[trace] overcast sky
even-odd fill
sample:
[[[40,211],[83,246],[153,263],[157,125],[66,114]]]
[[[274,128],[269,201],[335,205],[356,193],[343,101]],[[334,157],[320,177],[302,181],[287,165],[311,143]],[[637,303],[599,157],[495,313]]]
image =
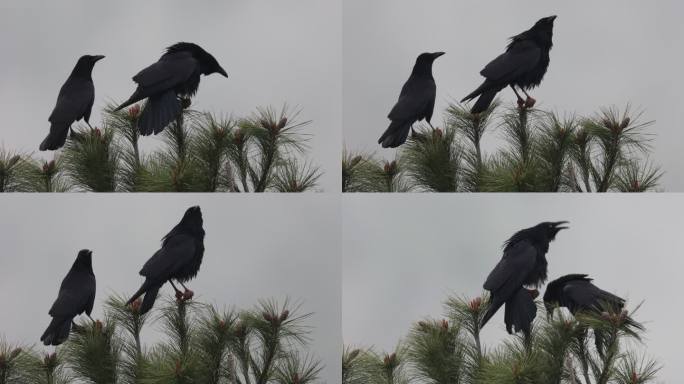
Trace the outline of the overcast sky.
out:
[[[644,302],[636,317],[646,324],[645,344],[648,353],[665,366],[658,377],[664,382],[675,383],[680,379],[681,347],[673,340],[684,340],[681,322],[684,312],[678,295],[684,263],[681,253],[681,230],[684,226],[684,196],[679,194],[617,195],[606,197],[537,194],[533,195],[514,194],[444,195],[346,195],[343,199],[343,338],[346,344],[376,346],[378,350],[391,351],[400,339],[406,336],[412,323],[428,316],[442,318],[442,304],[449,294],[479,296],[487,275],[501,258],[503,242],[515,232],[543,221],[570,220],[570,229],[559,233],[547,256],[549,263],[549,280],[570,273],[588,273],[597,286],[626,298],[630,309]],[[501,309],[483,331],[484,344],[492,346],[506,336]]]
[[[541,86],[532,92],[540,108],[564,113],[593,114],[600,107],[613,105],[623,108],[627,103],[644,111],[643,120],[657,120],[649,131],[656,134],[652,159],[666,171],[661,187],[670,191],[684,191],[684,165],[681,160],[684,144],[681,110],[684,100],[680,91],[684,82],[681,76],[674,76],[684,65],[681,49],[684,33],[681,16],[684,12],[684,3],[677,1],[648,2],[612,0],[597,2],[584,0],[569,2],[534,0],[473,2],[445,0],[414,1],[378,0],[345,0],[343,6],[343,97],[344,141],[347,148],[372,152],[386,158],[393,158],[395,150],[382,150],[376,141],[389,124],[386,116],[396,101],[403,83],[407,80],[416,58],[422,52],[447,51],[433,64],[438,93],[432,122],[441,127],[443,112],[449,101],[459,100],[478,86],[484,80],[478,73],[486,64],[504,51],[509,37],[530,28],[539,18],[555,14],[554,42],[549,69]],[[482,145],[490,152],[500,144],[499,132],[489,132]],[[514,93],[508,88],[499,94],[509,104],[515,101]]]
[[[279,110],[285,104],[303,109],[298,119],[314,121],[302,131],[311,135],[309,158],[325,170],[319,186],[325,190],[339,190],[339,167],[341,152],[341,5],[338,0],[260,1],[245,0],[196,2],[173,0],[95,2],[83,0],[58,2],[9,0],[0,3],[0,44],[3,48],[0,76],[0,114],[4,117],[0,134],[0,145],[12,150],[35,151],[49,130],[47,119],[53,108],[60,88],[82,54],[103,54],[108,57],[96,64],[93,74],[96,96],[91,123],[99,126],[101,109],[108,100],[123,101],[136,89],[131,77],[158,59],[164,48],[179,41],[196,42],[211,53],[228,72],[229,79],[216,74],[202,78],[199,90],[193,101],[194,108],[228,116],[245,117],[260,106],[273,106]],[[159,138],[144,138],[143,147],[149,148],[159,142]]]
[[[85,248],[93,250],[93,267],[98,282],[94,318],[102,318],[102,303],[110,293],[132,294],[144,280],[137,273],[147,259],[159,248],[161,238],[179,221],[187,207],[199,204],[203,211],[206,250],[199,275],[187,285],[195,292],[197,301],[215,304],[221,308],[232,306],[238,309],[251,309],[262,299],[276,299],[281,303],[286,297],[302,303],[301,313],[314,312],[306,324],[312,327],[310,351],[326,365],[321,378],[330,384],[340,383],[341,339],[341,299],[339,198],[328,194],[310,195],[305,199],[282,195],[225,197],[205,194],[98,194],[22,195],[17,194],[0,198],[2,249],[0,256],[0,300],[6,310],[0,311],[0,333],[11,342],[39,344],[38,339],[50,321],[48,311],[56,297],[60,284],[76,257],[78,250]],[[160,335],[150,329],[143,333],[147,342],[154,341]],[[160,291],[169,296],[173,290],[167,283]]]

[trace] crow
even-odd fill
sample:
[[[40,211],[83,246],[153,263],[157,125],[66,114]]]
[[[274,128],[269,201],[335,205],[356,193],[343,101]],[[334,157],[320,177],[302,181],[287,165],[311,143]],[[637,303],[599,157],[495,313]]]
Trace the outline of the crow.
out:
[[[566,307],[573,315],[581,311],[592,311],[600,313],[608,309],[614,312],[620,312],[623,308],[625,303],[624,299],[603,290],[592,284],[593,279],[589,278],[587,274],[568,274],[557,279],[549,283],[545,292],[543,300],[547,313],[552,314],[555,307]]]
[[[102,55],[85,55],[80,57],[70,75],[61,88],[57,100],[56,104],[48,120],[51,124],[50,131],[39,147],[40,151],[51,150],[56,150],[60,148],[64,145],[72,123],[82,119],[89,125],[89,119],[94,101],[95,91],[92,76],[92,71],[96,62],[106,57]]]
[[[67,340],[71,327],[72,322],[74,317],[85,312],[89,318],[93,308],[96,290],[96,281],[92,267],[92,251],[84,249],[79,252],[77,257],[70,270],[63,280],[57,298],[49,311],[52,320],[40,339],[46,346],[51,345],[55,346],[60,344]]]
[[[228,77],[226,72],[212,55],[194,43],[180,42],[167,48],[165,52],[157,62],[142,70],[131,79],[139,86],[128,100],[114,110],[117,111],[146,98],[147,102],[137,121],[139,132],[143,135],[157,134],[163,130],[169,123],[177,118],[182,111],[182,105],[179,97],[189,97],[194,96],[198,89],[201,75],[209,75],[215,73]]]
[[[543,222],[533,227],[521,230],[516,233],[504,243],[504,253],[501,260],[488,276],[483,288],[491,293],[490,304],[483,318],[481,326],[484,326],[503,304],[515,306],[523,301],[518,291],[526,285],[538,286],[547,280],[547,261],[545,256],[548,251],[550,242],[554,240],[559,231],[568,227],[562,226],[568,221],[559,221],[557,222]],[[516,309],[510,308],[511,313],[515,313]]]
[[[589,278],[587,274],[570,274],[561,277],[549,283],[545,292],[543,300],[547,313],[547,317],[551,317],[556,307],[565,307],[574,315],[580,312],[591,312],[595,314],[609,313],[615,316],[620,316],[627,325],[639,329],[643,329],[642,325],[633,320],[624,309],[625,300],[601,289],[592,284],[593,279]],[[593,333],[598,354],[603,357],[605,353],[605,344],[607,336],[603,330],[595,328]],[[581,336],[586,338],[586,329]]]
[[[162,246],[144,265],[139,274],[145,277],[145,281],[136,293],[128,300],[127,305],[131,304],[141,295],[145,294],[140,310],[141,315],[148,312],[153,306],[159,290],[166,281],[170,282],[176,292],[177,298],[186,300],[192,298],[194,293],[183,284],[196,276],[201,264],[204,252],[204,232],[202,215],[199,205],[187,209],[182,219],[162,240]],[[184,289],[184,294],[174,285],[173,279],[177,280]]]
[[[529,290],[525,288],[519,288],[510,300],[506,302],[504,309],[504,320],[508,334],[521,331],[528,337],[530,333],[532,323],[536,316],[537,308],[534,300],[540,293],[536,290]]]
[[[534,88],[540,84],[547,70],[550,60],[549,53],[552,47],[553,26],[556,15],[544,18],[536,22],[534,26],[528,30],[512,37],[505,52],[490,62],[480,73],[486,80],[475,90],[460,101],[464,102],[480,96],[471,109],[471,113],[475,114],[485,111],[489,106],[497,93],[507,86],[511,87],[516,94],[519,106],[530,108],[534,106],[536,100],[528,95],[526,91]],[[527,98],[524,102],[515,88],[516,84]]]
[[[433,53],[422,53],[418,57],[409,78],[403,86],[398,100],[388,115],[391,122],[389,126],[377,142],[384,148],[395,148],[403,144],[406,140],[413,123],[425,119],[431,127],[430,122],[433,112],[436,95],[436,85],[432,73],[432,66],[435,59],[442,56],[445,52],[437,52]]]

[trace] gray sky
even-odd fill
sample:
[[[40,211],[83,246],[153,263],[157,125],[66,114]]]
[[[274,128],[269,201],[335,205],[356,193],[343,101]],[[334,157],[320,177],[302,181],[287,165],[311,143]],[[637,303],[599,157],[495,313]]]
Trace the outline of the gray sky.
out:
[[[635,317],[647,326],[645,342],[648,353],[665,366],[658,377],[665,382],[677,382],[681,376],[677,364],[681,359],[680,345],[672,341],[684,339],[681,323],[684,313],[680,300],[673,297],[679,290],[684,261],[676,250],[681,248],[681,229],[684,225],[681,213],[684,208],[684,196],[676,194],[585,196],[537,194],[533,195],[511,194],[382,196],[347,194],[343,198],[343,338],[346,344],[375,346],[380,350],[392,350],[399,339],[405,337],[412,323],[428,316],[442,318],[442,304],[449,294],[475,296],[481,294],[483,281],[502,256],[502,243],[516,231],[549,220],[569,220],[571,229],[559,233],[548,254],[550,280],[568,273],[589,273],[598,286],[626,298],[630,309],[643,301],[643,305]],[[483,331],[484,344],[492,347],[506,335],[501,309]]]
[[[199,204],[203,211],[206,251],[199,274],[189,285],[199,301],[243,309],[251,308],[261,299],[275,298],[281,302],[287,297],[302,302],[302,313],[314,312],[306,324],[312,326],[310,351],[326,365],[321,377],[329,384],[340,383],[341,339],[341,299],[339,198],[329,194],[310,195],[305,200],[283,195],[225,197],[207,194],[90,194],[30,195],[14,194],[0,199],[2,253],[0,257],[0,300],[6,310],[0,311],[0,333],[12,342],[35,344],[50,320],[47,312],[56,297],[61,281],[71,266],[79,249],[86,248],[93,250],[93,265],[97,280],[97,293],[94,318],[102,318],[102,302],[111,292],[132,294],[143,281],[138,272],[147,259],[159,248],[161,238],[179,221],[188,206]],[[147,328],[145,341],[153,341],[159,335]],[[168,283],[161,291],[167,295],[173,293]]]
[[[676,1],[643,2],[614,0],[595,2],[585,0],[570,2],[536,0],[472,2],[444,0],[416,1],[376,0],[345,0],[343,6],[343,97],[344,141],[347,148],[374,152],[386,158],[393,158],[395,150],[383,150],[375,143],[388,125],[387,114],[395,103],[402,85],[407,79],[418,54],[427,51],[446,51],[446,55],[436,60],[433,71],[437,84],[437,98],[433,122],[442,127],[443,112],[449,101],[459,100],[483,82],[479,72],[488,62],[504,51],[508,38],[531,27],[538,18],[558,14],[554,30],[554,43],[549,70],[540,88],[532,92],[540,108],[564,113],[593,114],[599,107],[615,105],[622,108],[628,103],[645,111],[643,120],[657,120],[649,132],[656,133],[652,159],[666,171],[661,187],[669,191],[684,191],[684,165],[680,162],[684,137],[680,112],[684,99],[680,91],[683,84],[682,76],[674,76],[684,65],[681,47],[684,36],[684,26],[681,22],[684,4]],[[489,132],[482,145],[490,152],[500,144],[499,132]],[[499,94],[506,103],[515,101],[513,92],[507,89]]]
[[[53,108],[60,88],[82,54],[103,54],[108,56],[96,65],[93,75],[97,95],[90,122],[99,125],[101,107],[109,100],[124,101],[135,89],[131,76],[159,58],[164,48],[178,41],[196,42],[215,56],[229,74],[229,79],[216,75],[202,78],[200,88],[193,102],[194,108],[237,117],[247,116],[259,106],[273,106],[280,109],[284,103],[302,109],[299,120],[314,120],[303,132],[312,134],[310,158],[325,171],[319,185],[325,190],[339,190],[339,166],[341,150],[341,3],[336,0],[258,1],[245,0],[192,2],[175,0],[98,2],[75,0],[58,2],[9,0],[0,3],[0,43],[3,47],[3,61],[0,73],[0,112],[4,119],[0,145],[13,150],[35,151],[49,129],[47,119]],[[149,148],[159,142],[158,138],[144,138],[143,146]]]

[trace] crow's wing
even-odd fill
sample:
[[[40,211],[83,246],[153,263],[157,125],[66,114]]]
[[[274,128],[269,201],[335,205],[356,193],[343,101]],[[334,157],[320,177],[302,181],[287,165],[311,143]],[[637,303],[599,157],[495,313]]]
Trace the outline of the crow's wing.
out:
[[[91,80],[75,79],[68,79],[60,90],[56,104],[51,114],[47,120],[52,123],[70,123],[80,119],[87,113],[89,116],[94,99],[94,86]]]
[[[491,272],[484,284],[484,288],[490,292],[499,291],[506,297],[510,297],[522,286],[526,276],[534,267],[537,255],[537,250],[529,241],[521,241],[506,249],[501,260]]]
[[[535,44],[528,40],[522,40],[514,44],[505,52],[487,64],[480,74],[489,80],[495,82],[505,82],[514,79],[535,67],[541,57],[541,49]]]
[[[93,276],[85,272],[79,271],[70,271],[64,279],[60,288],[57,298],[50,309],[49,314],[54,317],[73,317],[85,311],[90,306],[91,310],[94,299],[95,290],[94,279],[89,279]]]
[[[433,79],[427,78],[410,78],[403,86],[398,100],[388,115],[389,120],[405,120],[415,118],[426,111],[430,105],[434,106],[436,95],[436,86]]]
[[[166,54],[160,60],[137,73],[133,78],[140,88],[139,92],[147,94],[152,94],[171,89],[184,82],[194,73],[198,66],[197,60],[188,52],[176,52],[178,53]]]
[[[155,280],[165,281],[172,277],[174,273],[192,261],[196,249],[194,238],[188,235],[180,234],[167,239],[166,243],[148,260],[140,271],[140,275]]]
[[[572,311],[576,309],[589,308],[598,310],[602,309],[602,305],[608,304],[620,308],[624,305],[624,299],[605,291],[586,281],[579,281],[577,282],[570,282],[565,285],[563,289],[563,298],[567,301],[566,306]]]

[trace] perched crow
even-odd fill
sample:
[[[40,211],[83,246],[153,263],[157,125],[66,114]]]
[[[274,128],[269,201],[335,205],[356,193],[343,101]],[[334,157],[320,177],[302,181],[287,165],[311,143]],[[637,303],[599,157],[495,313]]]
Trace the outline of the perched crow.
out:
[[[403,144],[406,140],[413,123],[424,119],[431,125],[430,121],[432,117],[436,95],[436,85],[432,73],[432,66],[435,59],[444,54],[444,52],[437,52],[433,53],[422,53],[418,57],[409,78],[403,86],[398,100],[387,117],[392,121],[389,126],[377,142],[384,148],[395,148]]]
[[[623,309],[625,301],[621,298],[608,292],[604,291],[592,284],[592,279],[586,274],[570,274],[561,277],[549,283],[544,295],[544,303],[547,311],[550,315],[556,307],[566,307],[573,315],[580,311],[592,311],[601,312],[611,308],[615,312],[619,312]]]
[[[540,293],[536,290],[529,290],[525,288],[520,288],[509,301],[506,302],[504,309],[504,320],[508,334],[522,331],[525,335],[529,335],[531,331],[531,325],[536,316],[537,308],[534,300]]]
[[[216,72],[228,78],[226,71],[222,68],[214,57],[196,44],[184,42],[180,42],[167,48],[165,52],[157,62],[142,70],[132,78],[139,86],[126,102],[125,102],[114,110],[119,110],[148,97],[147,102],[138,119],[138,129],[142,135],[156,134],[162,131],[169,123],[177,118],[182,111],[182,106],[179,97],[191,97],[197,92],[200,80],[200,75],[209,75]]]
[[[553,24],[556,16],[551,16],[538,20],[532,28],[513,37],[507,47],[506,52],[502,54],[489,63],[480,73],[486,80],[478,88],[461,100],[463,102],[480,96],[471,109],[471,113],[480,113],[487,109],[498,92],[507,86],[511,87],[516,94],[519,106],[533,107],[536,100],[529,96],[526,91],[532,89],[540,84],[547,70],[550,60],[549,53],[552,47]],[[516,84],[520,88],[527,98],[524,102],[515,88]]]
[[[554,240],[557,233],[566,227],[561,225],[568,223],[564,221],[558,222],[543,222],[533,227],[519,231],[505,242],[504,253],[501,260],[489,275],[484,285],[484,289],[490,291],[491,297],[490,305],[483,319],[481,326],[484,326],[503,304],[514,306],[519,303],[524,302],[523,296],[517,296],[519,290],[526,285],[538,286],[547,280],[547,261],[545,256],[548,251],[550,242]],[[511,313],[515,313],[516,309],[510,308]]]
[[[145,264],[139,273],[146,279],[140,288],[130,299],[126,304],[130,304],[143,294],[145,295],[139,311],[144,314],[152,308],[159,290],[163,284],[169,281],[173,287],[178,298],[191,299],[194,293],[183,284],[196,276],[201,264],[204,252],[204,237],[203,222],[200,207],[196,206],[187,209],[182,219],[162,240],[162,246]],[[184,294],[173,283],[173,279],[177,280],[185,290]]]
[[[96,282],[92,267],[92,251],[85,249],[79,252],[76,260],[73,264],[70,270],[62,282],[57,298],[49,311],[52,320],[40,339],[46,345],[58,345],[67,340],[71,327],[72,322],[74,317],[84,312],[90,317],[93,308],[96,290]]]
[[[48,135],[39,146],[40,151],[51,150],[57,150],[63,146],[72,123],[84,118],[88,125],[95,94],[94,85],[91,76],[95,63],[105,57],[101,55],[92,56],[86,55],[80,57],[70,75],[61,88],[58,96],[56,104],[48,120],[51,124],[50,131]]]
[[[547,311],[547,316],[552,316],[555,307],[565,307],[574,315],[580,312],[592,312],[599,315],[609,311],[613,316],[620,316],[628,326],[638,329],[643,329],[642,325],[634,321],[623,308],[625,303],[624,299],[602,290],[591,283],[592,279],[586,274],[568,274],[549,283],[544,295],[544,304]],[[599,328],[594,328],[594,334],[595,344],[598,352],[601,357],[606,353],[607,334]]]

